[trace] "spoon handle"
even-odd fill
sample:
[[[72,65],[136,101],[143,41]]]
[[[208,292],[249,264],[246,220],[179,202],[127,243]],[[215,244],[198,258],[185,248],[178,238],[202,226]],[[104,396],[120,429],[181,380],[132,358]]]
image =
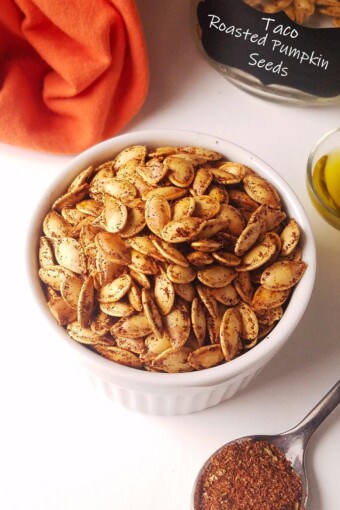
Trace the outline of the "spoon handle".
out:
[[[319,426],[337,406],[340,402],[340,379],[310,412],[305,417],[298,425],[288,431],[289,434],[294,434],[300,436],[305,447],[306,446],[311,436]]]

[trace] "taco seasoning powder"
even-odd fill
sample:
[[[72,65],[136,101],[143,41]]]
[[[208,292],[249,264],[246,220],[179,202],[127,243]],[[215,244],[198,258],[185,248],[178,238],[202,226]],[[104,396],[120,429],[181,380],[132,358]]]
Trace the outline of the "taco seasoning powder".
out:
[[[296,471],[292,468],[291,463],[287,460],[283,451],[265,441],[246,441],[232,443],[218,451],[208,462],[197,484],[195,495],[195,510],[304,510],[301,506],[302,490],[302,482]]]

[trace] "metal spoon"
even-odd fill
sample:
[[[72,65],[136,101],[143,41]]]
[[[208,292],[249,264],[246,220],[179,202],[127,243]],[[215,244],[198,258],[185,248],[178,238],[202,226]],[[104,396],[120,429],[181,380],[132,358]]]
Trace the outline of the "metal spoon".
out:
[[[306,508],[308,496],[308,483],[304,459],[307,445],[312,435],[319,426],[337,406],[340,402],[340,379],[322,399],[307,415],[299,424],[285,432],[275,435],[256,435],[243,437],[227,443],[213,454],[209,458],[203,466],[197,476],[195,482],[192,495],[191,506],[191,510],[198,510],[198,485],[211,458],[228,445],[235,442],[250,441],[266,441],[280,449],[285,453],[287,459],[291,462],[292,466],[301,478],[303,488],[303,492],[301,502],[301,508]]]

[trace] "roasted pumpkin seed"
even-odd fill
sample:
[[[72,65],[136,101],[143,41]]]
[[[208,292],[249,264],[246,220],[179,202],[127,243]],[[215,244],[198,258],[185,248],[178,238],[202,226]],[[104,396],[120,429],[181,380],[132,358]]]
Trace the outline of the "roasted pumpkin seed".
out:
[[[198,218],[193,217],[183,218],[184,219],[169,222],[162,230],[161,233],[162,238],[167,242],[172,243],[181,243],[189,241],[196,236],[204,227],[206,222]]]
[[[175,299],[175,295],[174,286],[165,273],[162,271],[155,276],[154,283],[154,296],[156,304],[161,315],[167,315],[172,310],[174,303]]]
[[[201,347],[190,353],[188,359],[190,365],[197,370],[206,369],[211,368],[218,365],[224,361],[224,355],[221,346],[216,344]]]
[[[184,284],[192,282],[196,277],[196,273],[192,267],[185,267],[178,265],[174,264],[170,264],[167,268],[167,275],[170,281],[174,283],[180,284]]]
[[[220,339],[222,351],[224,356],[227,361],[230,361],[238,355],[242,348],[241,337],[242,325],[239,312],[234,308],[228,308],[225,312],[222,319],[221,323],[220,332]]]
[[[155,234],[159,237],[161,237],[162,230],[171,220],[171,209],[169,204],[167,200],[161,196],[157,195],[154,195],[147,200],[145,206],[145,217],[146,223],[149,229]]]
[[[193,331],[197,340],[199,345],[202,346],[205,340],[206,334],[206,318],[205,313],[204,306],[199,298],[194,298],[192,302],[191,311],[191,319]]]
[[[119,301],[121,299],[122,299],[129,290],[132,283],[131,275],[124,274],[101,288],[98,294],[98,301],[102,303],[107,303]]]
[[[170,347],[172,348],[167,349],[154,358],[152,362],[152,366],[158,369],[168,373],[175,373],[188,372],[194,369],[188,361],[188,357],[191,352],[190,348],[182,347],[178,349]]]
[[[184,346],[186,342],[189,337],[191,325],[190,317],[186,303],[179,299],[178,299],[170,313],[164,316],[164,326],[167,334],[174,349],[179,349]]]
[[[291,289],[292,287],[296,285],[303,275],[306,269],[306,263],[302,261],[298,262],[292,261],[278,261],[265,269],[262,274],[261,279],[261,283],[266,289],[279,291]]]
[[[54,299],[49,301],[48,301],[47,305],[51,313],[57,321],[61,326],[65,326],[71,323],[76,320],[77,314],[75,310],[69,306],[69,305],[62,297],[58,297]]]
[[[214,265],[207,268],[199,270],[197,274],[198,279],[205,285],[209,287],[215,288],[219,288],[224,287],[230,283],[235,278],[236,274],[234,270],[230,268],[217,265]]]

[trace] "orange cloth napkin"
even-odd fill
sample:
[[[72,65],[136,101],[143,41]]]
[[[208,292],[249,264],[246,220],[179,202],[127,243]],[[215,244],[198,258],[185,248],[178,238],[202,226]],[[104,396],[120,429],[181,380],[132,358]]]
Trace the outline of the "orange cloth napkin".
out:
[[[80,151],[119,132],[141,107],[147,93],[148,81],[147,55],[142,30],[134,0],[1,0],[0,19],[0,140],[12,144],[59,153],[72,153]]]

